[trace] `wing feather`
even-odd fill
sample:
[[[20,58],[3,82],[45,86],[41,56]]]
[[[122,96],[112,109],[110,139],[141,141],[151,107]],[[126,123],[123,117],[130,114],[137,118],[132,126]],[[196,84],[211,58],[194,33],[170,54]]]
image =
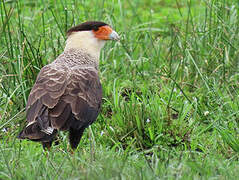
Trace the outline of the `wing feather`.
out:
[[[54,117],[50,115],[51,123],[52,127],[54,127],[56,129],[61,129],[69,118],[71,113],[71,109],[70,105],[66,105],[62,110],[61,108],[61,112],[59,116],[55,117]]]
[[[46,107],[50,109],[55,107],[57,104],[60,98],[64,93],[66,88],[67,82],[67,72],[62,71],[58,71],[54,68],[56,67],[52,67],[49,65],[43,67],[38,75],[37,79],[34,86],[33,87],[28,98],[27,107],[27,121],[30,122],[35,121],[37,116],[41,116],[40,115],[39,113],[41,108],[46,106]],[[62,81],[54,81],[55,77],[64,77],[64,79],[59,79]]]
[[[28,122],[39,121],[43,120],[43,118],[39,118],[41,115],[41,111],[45,106],[48,110],[44,114],[48,116],[47,123],[45,116],[44,118],[44,123],[48,124],[57,129],[61,129],[63,126],[68,128],[72,121],[72,114],[76,121],[78,119],[78,124],[82,123],[85,127],[93,122],[94,122],[98,115],[100,109],[102,94],[101,84],[99,79],[98,72],[94,67],[82,68],[74,68],[74,70],[69,70],[67,71],[60,66],[58,70],[55,66],[48,65],[42,68],[37,78],[36,82],[31,91],[28,99],[27,108],[27,118]]]
[[[53,117],[59,117],[61,114],[63,109],[65,109],[65,108],[67,104],[67,103],[61,100],[62,101],[59,101],[57,105],[53,108],[50,110],[50,116]]]

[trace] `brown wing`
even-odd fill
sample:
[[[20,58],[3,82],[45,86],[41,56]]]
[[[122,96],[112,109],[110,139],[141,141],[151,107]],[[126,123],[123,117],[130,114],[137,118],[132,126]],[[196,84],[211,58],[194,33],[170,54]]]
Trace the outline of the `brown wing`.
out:
[[[83,68],[79,68],[69,71],[61,66],[58,70],[56,67],[48,65],[48,66],[43,67],[38,76],[35,84],[32,89],[28,99],[27,108],[27,120],[30,124],[36,121],[41,125],[41,128],[46,129],[50,126],[57,129],[65,129],[69,128],[71,122],[67,122],[73,117],[78,120],[85,126],[91,124],[96,118],[99,112],[101,102],[102,94],[101,84],[100,83],[97,70],[93,67]]]

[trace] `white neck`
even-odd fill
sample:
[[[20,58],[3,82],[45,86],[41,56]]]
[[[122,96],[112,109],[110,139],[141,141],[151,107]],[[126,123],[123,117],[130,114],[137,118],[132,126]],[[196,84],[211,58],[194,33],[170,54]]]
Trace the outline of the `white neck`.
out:
[[[80,49],[87,52],[89,54],[99,60],[100,52],[101,48],[104,46],[105,42],[104,40],[101,40],[95,37],[92,31],[81,31],[77,32],[74,32],[68,37],[66,41],[66,45],[64,51],[68,50],[69,49]]]

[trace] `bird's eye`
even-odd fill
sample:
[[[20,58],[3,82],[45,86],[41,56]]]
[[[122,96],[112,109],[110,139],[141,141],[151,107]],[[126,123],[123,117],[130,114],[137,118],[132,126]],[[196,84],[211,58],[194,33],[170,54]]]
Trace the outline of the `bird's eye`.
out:
[[[92,28],[94,31],[98,31],[100,29],[96,26],[95,26]]]

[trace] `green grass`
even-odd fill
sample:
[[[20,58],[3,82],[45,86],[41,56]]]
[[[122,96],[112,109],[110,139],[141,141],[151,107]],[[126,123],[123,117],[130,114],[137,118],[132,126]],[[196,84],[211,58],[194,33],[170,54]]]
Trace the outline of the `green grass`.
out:
[[[108,1],[47,0],[28,0],[20,1],[6,0],[0,2],[0,131],[0,179],[182,179],[238,179],[239,138],[239,14],[238,0],[200,0],[146,0]],[[63,51],[65,43],[65,32],[68,28],[87,20],[100,20],[111,24],[121,37],[121,42],[109,42],[101,53],[100,74],[104,92],[102,110],[97,120],[86,132],[76,152],[72,155],[69,151],[68,139],[67,133],[59,133],[59,145],[55,145],[47,156],[40,144],[28,141],[19,141],[16,136],[25,124],[25,115],[24,110],[29,92],[41,67],[52,61]]]

